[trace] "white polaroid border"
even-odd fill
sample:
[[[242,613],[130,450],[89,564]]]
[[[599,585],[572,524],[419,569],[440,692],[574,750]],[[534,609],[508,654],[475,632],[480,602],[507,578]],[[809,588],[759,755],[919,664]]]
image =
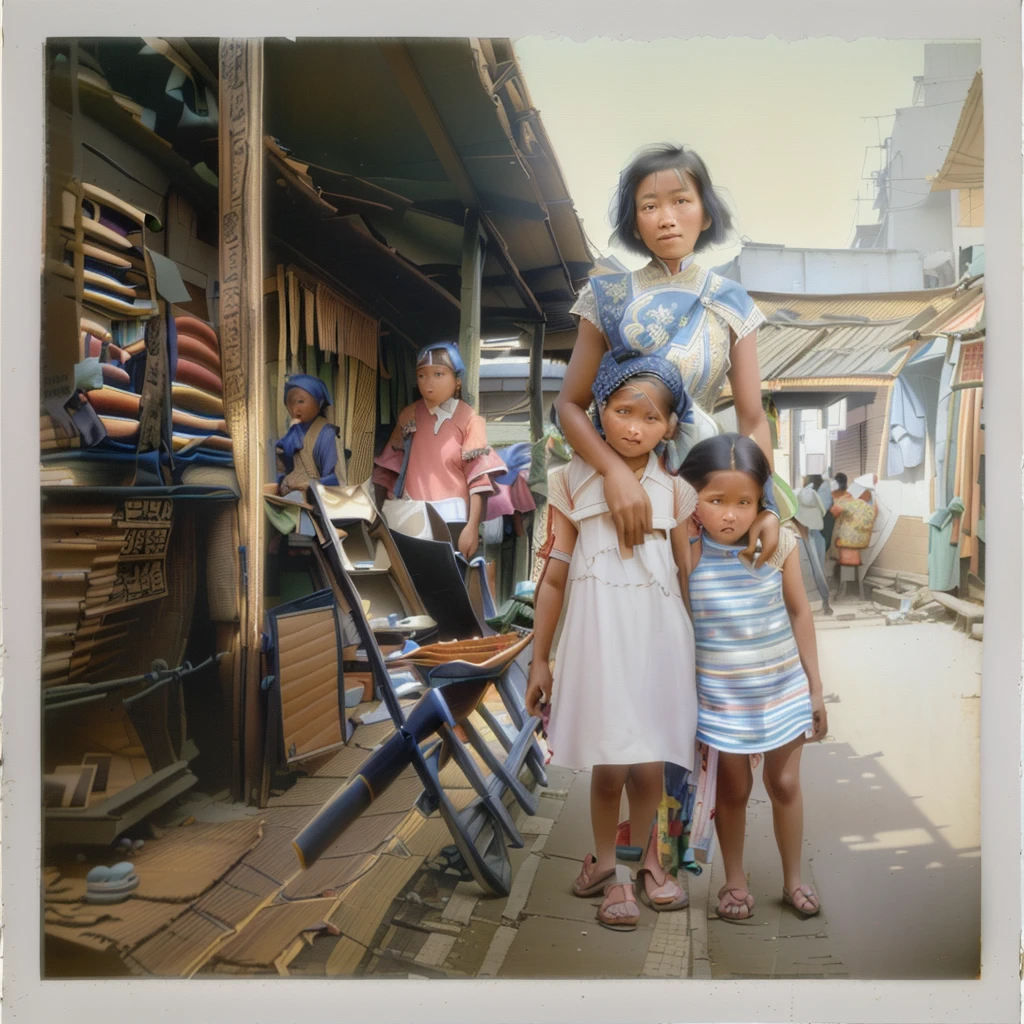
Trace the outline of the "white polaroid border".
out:
[[[1020,1020],[1021,826],[1022,420],[1021,183],[1021,20],[1016,0],[860,0],[848,4],[814,0],[596,0],[568,5],[542,0],[376,0],[372,2],[167,0],[9,0],[4,4],[2,92],[2,314],[0,340],[0,516],[0,662],[3,722],[2,778],[3,1014],[12,1021],[245,1021],[482,1021],[887,1021],[1011,1022]],[[980,39],[985,80],[986,134],[987,365],[986,372],[987,522],[991,544],[982,679],[982,973],[977,981],[567,981],[563,982],[338,980],[40,981],[39,638],[40,633],[38,467],[34,428],[39,390],[40,239],[43,171],[43,43],[48,36],[493,36],[514,38],[533,34],[650,39],[668,36]],[[933,771],[956,773],[957,750]]]

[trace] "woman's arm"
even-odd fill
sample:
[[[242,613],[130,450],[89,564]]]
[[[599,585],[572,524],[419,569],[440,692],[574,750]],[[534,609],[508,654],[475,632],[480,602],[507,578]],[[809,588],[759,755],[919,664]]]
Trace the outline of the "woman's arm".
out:
[[[756,331],[731,343],[731,365],[728,373],[734,401],[738,431],[742,436],[752,437],[765,454],[770,466],[774,468],[770,428],[762,403],[760,374],[757,357]],[[762,566],[773,556],[778,544],[779,518],[776,511],[761,511],[749,532],[746,555],[754,560],[757,541],[761,541],[761,554],[755,565]]]
[[[820,678],[813,616],[803,584],[798,551],[795,547],[783,564],[783,594],[803,668],[808,679],[814,725],[814,740],[821,740],[827,734],[827,715],[823,701],[822,683]]]
[[[551,645],[563,607],[569,564],[560,558],[549,557],[535,595],[533,652],[525,701],[527,713],[539,717],[541,713],[541,703],[547,703],[551,700],[552,678],[550,668]],[[566,516],[551,506],[549,528],[554,538],[554,547],[560,552],[570,556],[574,549],[577,537],[576,529]]]
[[[592,388],[602,358],[607,350],[607,344],[603,334],[584,317],[580,322],[578,334],[558,398],[555,404],[562,430],[567,440],[577,454],[604,477],[604,494],[625,556],[633,546],[643,542],[644,535],[652,530],[652,512],[649,498],[637,479],[617,453],[602,439],[586,413],[592,402]]]

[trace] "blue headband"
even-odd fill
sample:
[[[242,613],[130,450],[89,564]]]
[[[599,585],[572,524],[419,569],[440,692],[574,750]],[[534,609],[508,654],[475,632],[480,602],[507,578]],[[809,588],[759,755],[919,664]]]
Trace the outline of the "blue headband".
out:
[[[433,351],[443,351],[447,354],[456,375],[461,376],[465,369],[464,364],[457,345],[452,342],[440,342],[430,344],[424,347],[417,353],[416,362],[417,367],[424,364],[429,353]]]
[[[629,379],[641,374],[652,374],[664,383],[672,395],[673,410],[681,423],[692,421],[691,402],[677,367],[662,357],[655,355],[635,356],[619,363],[609,351],[602,359],[592,389],[594,399],[600,406]]]
[[[320,408],[332,404],[329,392],[325,384],[320,378],[307,374],[296,374],[286,378],[284,389],[284,399],[287,404],[287,395],[291,389],[296,388],[306,391],[317,401]]]

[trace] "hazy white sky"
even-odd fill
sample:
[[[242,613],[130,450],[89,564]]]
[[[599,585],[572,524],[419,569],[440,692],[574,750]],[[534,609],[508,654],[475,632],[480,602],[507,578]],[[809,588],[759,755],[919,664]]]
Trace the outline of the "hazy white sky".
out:
[[[871,196],[871,184],[860,179],[879,166],[879,150],[864,151],[890,134],[895,108],[911,105],[915,75],[923,74],[924,42],[911,41],[814,39],[801,41],[700,38],[639,42],[598,38],[584,42],[530,35],[514,42],[533,105],[538,108],[590,240],[603,252],[610,252],[608,209],[619,174],[635,151],[648,143],[668,141],[690,145],[706,160],[713,181],[733,210],[737,234],[753,241],[804,247],[845,248],[852,239],[857,195]],[[698,261],[709,267],[724,263],[739,251],[739,241],[701,254]],[[861,224],[878,218],[869,202],[859,203]],[[644,262],[619,251],[614,253],[631,268]],[[863,117],[886,114],[879,122]]]

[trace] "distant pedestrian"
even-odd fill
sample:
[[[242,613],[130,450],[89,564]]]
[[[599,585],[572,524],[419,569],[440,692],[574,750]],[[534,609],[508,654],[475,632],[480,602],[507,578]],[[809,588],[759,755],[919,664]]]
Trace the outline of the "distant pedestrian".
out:
[[[757,570],[743,556],[749,530],[763,501],[763,488],[770,475],[769,463],[753,440],[734,434],[724,434],[697,444],[684,460],[680,473],[697,491],[697,515],[703,529],[693,545],[689,583],[696,649],[698,708],[697,740],[718,751],[715,823],[727,879],[718,896],[717,916],[729,922],[750,919],[754,906],[743,867],[746,809],[752,786],[751,754],[764,753],[764,782],[771,800],[776,839],[783,862],[783,900],[807,917],[819,913],[818,894],[801,880],[800,866],[803,831],[803,804],[799,773],[803,742],[824,738],[827,728],[812,615],[803,583],[794,536],[782,530],[777,550],[766,565]]]
[[[555,763],[573,768],[592,768],[590,804],[595,853],[586,857],[572,890],[579,898],[604,894],[597,921],[611,930],[634,931],[640,914],[632,882],[616,873],[616,834],[623,788],[628,794],[631,837],[645,846],[636,882],[640,898],[655,910],[679,910],[688,904],[686,893],[660,863],[653,825],[662,794],[665,760],[689,769],[694,768],[696,716],[693,633],[686,604],[690,519],[697,497],[685,479],[668,475],[655,450],[688,416],[688,401],[679,372],[660,356],[641,356],[619,362],[609,353],[601,363],[592,390],[604,439],[649,498],[653,520],[641,543],[624,548],[606,501],[602,476],[578,455],[549,474],[548,494],[551,510],[548,561],[536,591],[534,648],[526,699],[528,713],[541,716],[550,701],[549,744]],[[552,640],[570,581],[572,585],[553,676],[549,666]]]

